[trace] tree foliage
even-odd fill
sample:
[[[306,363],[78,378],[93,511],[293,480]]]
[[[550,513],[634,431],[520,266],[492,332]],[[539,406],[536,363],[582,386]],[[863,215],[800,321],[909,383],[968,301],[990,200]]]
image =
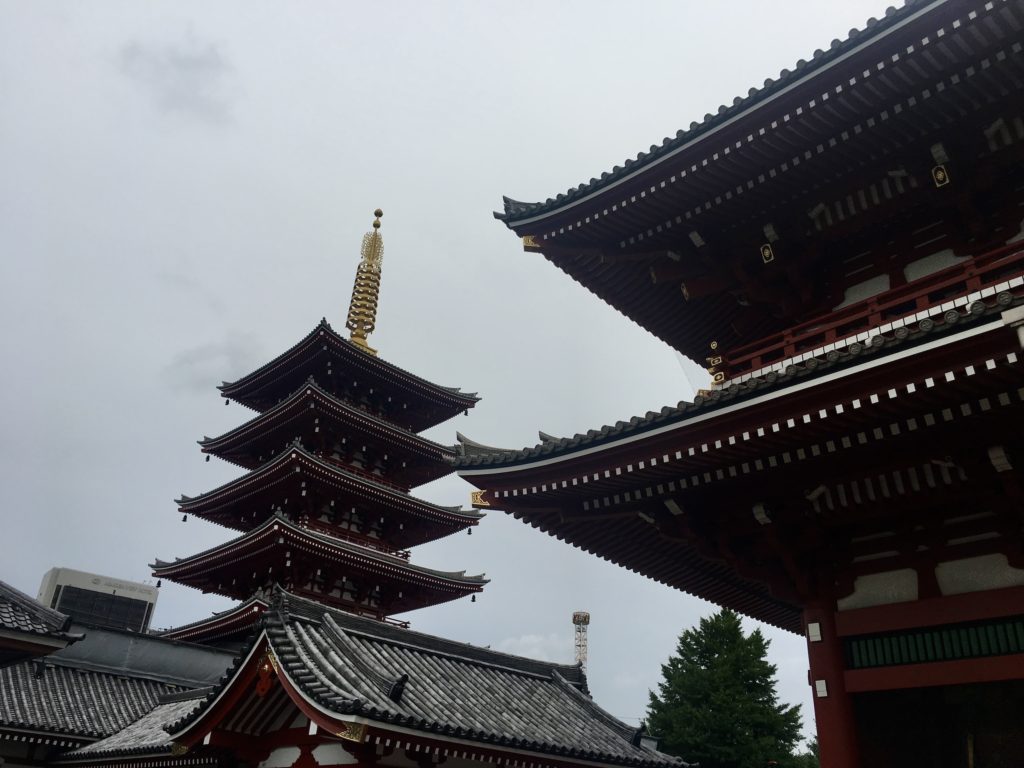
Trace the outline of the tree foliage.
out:
[[[761,768],[774,762],[783,767],[799,765],[792,752],[800,737],[801,720],[798,706],[779,704],[775,688],[776,667],[766,660],[768,642],[757,628],[750,635],[744,635],[738,615],[727,609],[700,621],[699,627],[683,631],[675,653],[662,668],[663,679],[657,693],[651,692],[647,720],[651,732],[659,737],[661,750],[701,764],[701,768]]]

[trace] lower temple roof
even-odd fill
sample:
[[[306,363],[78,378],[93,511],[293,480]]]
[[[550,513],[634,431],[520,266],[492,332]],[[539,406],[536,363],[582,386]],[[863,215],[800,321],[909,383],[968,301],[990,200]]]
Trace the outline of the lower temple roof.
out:
[[[76,762],[117,756],[170,754],[172,747],[171,737],[166,730],[166,726],[187,716],[199,706],[202,698],[196,697],[160,703],[151,709],[147,714],[110,736],[66,753],[59,762]]]
[[[67,616],[44,606],[25,594],[0,581],[0,632],[3,636],[0,640],[0,666],[56,650],[76,641],[82,637],[68,631],[71,619]]]
[[[83,637],[80,641],[43,659],[28,661],[0,669],[0,730],[28,731],[80,742],[103,738],[119,731],[150,711],[165,696],[204,687],[219,680],[233,656],[220,650],[170,641],[136,633],[74,625]]]
[[[457,738],[466,750],[465,741],[478,742],[487,750],[522,750],[580,761],[654,767],[682,765],[681,761],[640,745],[639,731],[619,721],[597,706],[587,694],[585,675],[578,665],[553,664],[501,653],[356,617],[276,589],[264,618],[265,631],[248,650],[246,659],[224,683],[208,695],[201,706],[168,728],[175,740],[216,727],[216,706],[234,685],[242,685],[246,664],[258,663],[263,643],[283,685],[317,710],[348,723],[353,715],[367,719],[373,732],[384,732],[394,726],[435,739]]]

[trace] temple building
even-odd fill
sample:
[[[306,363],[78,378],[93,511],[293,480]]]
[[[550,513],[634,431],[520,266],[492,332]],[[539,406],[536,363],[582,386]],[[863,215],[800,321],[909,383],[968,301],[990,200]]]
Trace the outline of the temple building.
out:
[[[591,700],[582,666],[537,661],[414,632],[395,615],[465,596],[475,599],[487,579],[412,565],[409,548],[478,525],[480,511],[438,506],[410,495],[410,489],[453,472],[458,449],[427,440],[418,433],[474,406],[477,397],[423,380],[381,359],[366,339],[375,326],[383,246],[378,209],[372,232],[365,235],[344,338],[323,321],[295,346],[249,375],[220,387],[223,395],[256,411],[255,418],[224,435],[200,441],[201,450],[245,469],[241,477],[201,496],[180,498],[178,511],[240,532],[236,538],[197,555],[153,564],[153,576],[239,600],[233,608],[125,646],[124,636],[86,626],[86,639],[49,658],[0,669],[0,756],[11,766],[57,765],[132,768],[309,768],[350,765],[404,768],[473,768],[487,764],[516,768],[677,768],[686,764],[657,750],[653,739],[609,715]],[[45,615],[47,632],[63,617]]]
[[[714,384],[693,399],[570,437],[545,435],[535,447],[503,451],[462,438],[459,474],[477,487],[474,506],[502,510],[567,542],[664,583],[805,637],[823,767],[1012,765],[1024,754],[1024,487],[1024,227],[1024,4],[1018,0],[911,0],[740,98],[599,177],[538,204],[507,199],[499,218],[534,253],[690,359],[706,362]]]

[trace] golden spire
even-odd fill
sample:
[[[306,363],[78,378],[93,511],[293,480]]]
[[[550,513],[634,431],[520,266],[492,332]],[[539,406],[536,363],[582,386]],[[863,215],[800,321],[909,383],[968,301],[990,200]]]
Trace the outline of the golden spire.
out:
[[[350,340],[371,354],[376,356],[377,352],[367,344],[367,336],[374,331],[380,285],[383,245],[382,237],[379,231],[381,224],[380,219],[383,213],[378,207],[374,212],[373,230],[363,236],[361,251],[361,260],[357,268],[346,326],[351,331]]]

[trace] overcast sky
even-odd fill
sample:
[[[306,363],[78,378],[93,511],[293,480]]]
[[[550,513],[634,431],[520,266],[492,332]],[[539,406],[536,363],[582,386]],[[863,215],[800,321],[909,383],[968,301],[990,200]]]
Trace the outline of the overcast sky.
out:
[[[153,559],[181,557],[225,541],[231,532],[194,518],[183,524],[172,499],[209,490],[238,474],[224,462],[205,463],[194,441],[226,431],[253,415],[235,403],[226,408],[214,387],[270,360],[306,334],[323,316],[342,329],[362,235],[381,206],[385,247],[382,300],[373,344],[384,358],[434,381],[482,394],[480,406],[427,434],[450,444],[457,429],[486,444],[514,447],[535,444],[537,430],[567,436],[690,397],[690,384],[674,352],[530,253],[492,215],[504,194],[527,202],[546,198],[610,169],[685,127],[885,10],[882,1],[578,2],[12,2],[0,0],[0,456],[4,550],[0,578],[34,595],[44,572],[55,564],[143,581]],[[714,607],[577,551],[495,511],[473,533],[416,549],[414,563],[487,575],[492,581],[482,596],[408,615],[416,629],[526,655],[572,661],[572,610],[590,610],[590,683],[598,704],[636,725],[678,635]],[[783,698],[804,705],[805,730],[812,724],[803,639],[768,628]],[[229,603],[165,582],[155,618],[158,627],[188,622]],[[416,491],[438,504],[468,503],[469,486],[453,476]]]

